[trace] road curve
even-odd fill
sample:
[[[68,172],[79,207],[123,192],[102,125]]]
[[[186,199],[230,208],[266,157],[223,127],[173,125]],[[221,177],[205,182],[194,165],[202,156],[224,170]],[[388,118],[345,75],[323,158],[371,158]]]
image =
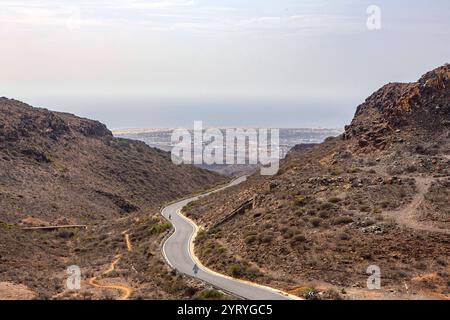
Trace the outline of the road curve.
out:
[[[197,233],[198,228],[193,221],[181,214],[181,209],[189,203],[202,197],[238,184],[246,180],[246,177],[242,177],[235,180],[225,187],[194,197],[171,204],[163,208],[161,212],[163,216],[171,221],[175,229],[174,233],[164,242],[162,250],[164,256],[168,264],[179,272],[204,281],[224,291],[245,299],[254,300],[277,300],[294,299],[294,297],[280,291],[253,283],[247,281],[239,280],[218,273],[203,266],[193,252],[193,242]],[[199,268],[198,272],[194,274],[193,267],[196,263]]]

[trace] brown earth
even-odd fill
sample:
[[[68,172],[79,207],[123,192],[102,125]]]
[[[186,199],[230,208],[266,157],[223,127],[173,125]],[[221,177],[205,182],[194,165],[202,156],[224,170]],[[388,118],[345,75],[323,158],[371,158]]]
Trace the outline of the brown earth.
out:
[[[328,139],[323,143],[310,149],[296,148],[282,163],[278,175],[268,178],[252,175],[246,183],[202,199],[185,208],[185,212],[203,227],[196,244],[196,253],[207,266],[224,273],[274,286],[305,296],[311,291],[321,291],[320,297],[330,299],[346,298],[409,299],[444,299],[449,297],[450,275],[450,228],[450,76],[449,65],[445,65],[426,74],[416,82],[407,84],[388,84],[376,92],[358,107],[354,118],[341,137]],[[368,276],[366,271],[371,264],[381,268],[382,290],[371,291],[366,288]],[[238,212],[229,219],[224,219],[232,212]]]
[[[8,282],[0,282],[0,298],[3,300],[29,300],[35,298],[35,293],[25,286],[20,284],[16,284]]]

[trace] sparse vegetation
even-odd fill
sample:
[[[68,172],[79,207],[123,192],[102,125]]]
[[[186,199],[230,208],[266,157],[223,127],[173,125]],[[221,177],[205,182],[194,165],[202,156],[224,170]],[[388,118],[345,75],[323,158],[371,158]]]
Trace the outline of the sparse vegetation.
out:
[[[342,199],[337,197],[330,197],[332,198],[328,199],[329,202],[333,204],[334,204],[338,203],[342,201]]]
[[[234,263],[229,266],[227,272],[230,275],[234,277],[241,278],[254,279],[259,276],[260,276],[260,271],[255,267],[248,265],[248,263]]]
[[[250,235],[245,238],[245,243],[248,245],[250,245],[254,243],[257,239],[256,235]]]
[[[15,227],[14,225],[0,220],[0,229],[8,229],[6,230],[14,229]]]
[[[227,296],[220,291],[213,289],[206,289],[201,291],[196,295],[195,299],[200,300],[221,300],[225,298]]]
[[[300,234],[296,234],[293,238],[294,239],[292,239],[294,243],[304,242],[306,241],[306,237],[304,235]]]
[[[301,207],[306,205],[307,204],[307,200],[306,197],[299,195],[297,196],[295,196],[294,201],[294,205],[297,206]]]
[[[342,224],[348,224],[353,222],[353,218],[349,216],[340,216],[333,219],[333,224],[337,225]]]
[[[149,226],[150,232],[153,234],[159,234],[163,233],[168,230],[172,227],[170,223],[157,223]]]
[[[322,223],[323,219],[316,217],[314,219],[313,217],[310,221],[312,226],[316,228],[320,226]]]

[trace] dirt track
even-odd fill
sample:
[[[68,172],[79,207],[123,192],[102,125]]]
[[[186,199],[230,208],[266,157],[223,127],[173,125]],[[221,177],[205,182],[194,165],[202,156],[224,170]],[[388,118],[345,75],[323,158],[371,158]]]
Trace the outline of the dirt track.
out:
[[[92,277],[94,278],[89,279],[88,283],[93,286],[97,288],[108,289],[118,290],[122,292],[122,295],[117,300],[128,300],[132,293],[133,289],[127,286],[120,284],[102,284],[98,282],[97,277]],[[116,265],[120,262],[122,255],[118,255],[114,261],[113,261],[108,269],[101,274],[101,277],[105,276],[109,274],[115,270]],[[132,250],[132,245],[128,234],[126,230],[123,234],[125,238],[125,241],[127,245],[127,249],[130,253]]]
[[[416,219],[418,210],[420,206],[424,200],[425,196],[434,180],[433,178],[429,178],[415,177],[417,189],[417,193],[414,197],[412,201],[405,207],[399,210],[388,211],[383,214],[387,217],[393,218],[399,224],[415,230],[440,233],[446,234],[450,234],[450,230],[442,229],[431,226],[420,222]]]

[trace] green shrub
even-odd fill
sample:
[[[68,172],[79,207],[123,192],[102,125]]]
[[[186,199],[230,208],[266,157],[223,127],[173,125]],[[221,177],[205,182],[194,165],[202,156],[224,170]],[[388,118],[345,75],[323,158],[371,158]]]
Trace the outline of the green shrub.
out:
[[[61,238],[66,239],[73,237],[75,235],[74,231],[66,229],[61,229],[63,230],[58,231],[57,235]]]
[[[305,236],[301,234],[298,234],[294,236],[292,240],[294,241],[292,242],[304,242],[306,241],[306,237]]]
[[[245,240],[244,240],[247,245],[250,245],[254,243],[257,239],[256,235],[250,235],[246,237]]]
[[[294,204],[297,206],[304,206],[307,204],[307,200],[306,197],[299,195],[294,198]]]
[[[257,234],[258,233],[254,230],[247,230],[249,231],[245,232],[244,236],[245,234],[245,238],[246,237],[254,235],[255,237]]]
[[[216,300],[223,299],[225,295],[221,292],[217,290],[213,289],[206,289],[197,294],[199,295],[195,298],[199,300]]]
[[[208,235],[206,231],[202,230],[198,232],[197,237],[196,237],[194,242],[196,243],[194,244],[198,244],[202,242],[208,238]]]
[[[286,238],[292,238],[294,236],[295,232],[294,228],[289,228],[283,233],[283,237]]]
[[[328,300],[341,300],[343,299],[339,292],[337,290],[333,289],[328,289],[323,293],[322,298]]]
[[[241,265],[236,263],[237,264],[233,264],[228,267],[228,274],[229,274],[236,277],[239,276],[241,276],[243,273],[244,269]]]
[[[333,197],[329,199],[328,202],[335,204],[335,203],[339,203],[342,199],[341,199],[338,197]]]
[[[380,206],[384,209],[388,208],[392,205],[391,204],[390,202],[385,200],[386,201],[382,201],[380,204]]]
[[[329,210],[333,208],[334,206],[333,204],[329,202],[324,202],[326,203],[322,203],[320,206],[320,209],[323,210]]]
[[[270,222],[266,222],[265,224],[264,222],[263,228],[266,229],[271,229],[273,226],[274,225]]]
[[[348,233],[342,232],[343,233],[339,234],[339,239],[341,240],[345,240],[343,241],[347,240],[350,240],[351,237],[350,236]]]
[[[325,210],[319,212],[319,217],[325,219],[329,217],[329,212],[327,211],[323,211]]]
[[[377,207],[378,208],[374,208],[373,211],[373,213],[378,214],[382,213],[382,210],[381,209]]]
[[[338,216],[340,217],[336,217],[333,221],[333,224],[337,225],[342,224],[347,224],[353,222],[353,218],[349,216]]]
[[[12,224],[0,220],[0,228],[5,229],[13,229],[15,226]]]
[[[229,266],[227,270],[228,274],[235,277],[244,277],[248,278],[253,279],[261,275],[261,273],[258,268],[255,267],[250,265],[246,262],[242,263],[235,263]]]
[[[268,243],[272,242],[274,237],[273,234],[266,234],[268,235],[264,235],[261,239],[261,242],[264,243]]]
[[[314,217],[316,218],[312,218],[310,221],[313,227],[319,227],[321,225],[322,221],[322,219],[320,218]]]
[[[257,267],[251,266],[245,270],[247,278],[255,278],[261,275],[261,274],[260,270]]]
[[[422,271],[427,269],[427,264],[425,262],[421,261],[419,263],[418,261],[415,265],[415,269],[416,268],[420,270],[422,270]]]
[[[167,230],[171,229],[171,227],[172,227],[170,223],[163,223],[159,224],[154,224],[149,227],[151,234],[157,235],[162,233],[166,231]]]
[[[413,165],[410,165],[406,167],[405,170],[408,173],[413,173],[417,171],[417,167]]]
[[[436,261],[439,265],[443,266],[447,266],[447,262],[446,260],[442,258],[438,258]]]

